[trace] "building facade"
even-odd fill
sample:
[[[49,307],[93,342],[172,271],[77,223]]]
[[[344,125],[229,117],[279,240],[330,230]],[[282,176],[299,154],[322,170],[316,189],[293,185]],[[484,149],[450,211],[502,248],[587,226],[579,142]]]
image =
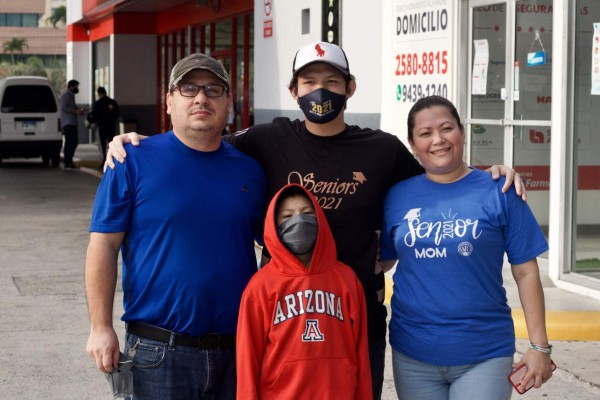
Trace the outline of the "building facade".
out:
[[[513,166],[522,174],[527,185],[530,205],[550,241],[550,249],[541,262],[557,286],[600,298],[600,211],[596,205],[600,199],[600,135],[593,133],[600,111],[600,3],[594,0],[386,0],[365,3],[354,0],[127,0],[68,0],[67,75],[79,79],[83,100],[91,104],[94,88],[102,84],[121,103],[124,114],[141,133],[161,132],[169,128],[164,102],[168,72],[178,59],[194,51],[204,52],[222,61],[232,76],[235,105],[235,130],[279,116],[302,117],[287,89],[296,49],[312,41],[331,41],[344,47],[359,86],[346,111],[348,123],[384,129],[406,140],[406,113],[418,98],[437,93],[456,102],[466,124],[468,162],[478,168],[497,163]]]
[[[48,21],[53,9],[66,4],[66,0],[30,0],[26,1],[12,0],[0,0],[0,42],[4,43],[14,38],[25,39],[27,45],[22,47],[22,52],[15,53],[20,59],[24,60],[29,56],[35,55],[41,59],[47,67],[53,67],[57,59],[64,59],[66,52],[65,42],[66,38],[66,28],[58,24],[56,28]],[[9,60],[11,56],[7,54],[4,59]]]

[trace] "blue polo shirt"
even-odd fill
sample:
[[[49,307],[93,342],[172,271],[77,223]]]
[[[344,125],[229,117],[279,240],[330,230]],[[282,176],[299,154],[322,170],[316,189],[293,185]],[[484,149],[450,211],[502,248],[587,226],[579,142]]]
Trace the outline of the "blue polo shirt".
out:
[[[263,170],[256,161],[223,142],[218,150],[211,152],[196,151],[186,146],[171,131],[145,139],[139,147],[126,146],[128,157],[124,164],[118,164],[115,170],[107,170],[97,191],[90,228],[90,232],[127,232],[121,248],[123,266],[124,314],[121,319],[127,322],[144,322],[183,334],[198,336],[210,333],[232,334],[236,332],[237,317],[242,291],[257,268],[253,240],[260,228],[264,217],[266,184]]]

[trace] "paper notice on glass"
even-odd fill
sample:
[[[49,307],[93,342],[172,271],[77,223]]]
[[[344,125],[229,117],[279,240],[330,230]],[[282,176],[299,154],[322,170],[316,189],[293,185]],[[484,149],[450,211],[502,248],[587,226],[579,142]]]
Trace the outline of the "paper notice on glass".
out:
[[[472,95],[485,95],[487,87],[487,77],[489,61],[489,48],[487,39],[483,39],[479,40],[474,40],[474,55],[472,73]]]
[[[592,58],[591,81],[591,95],[600,95],[600,23],[593,23],[594,29],[592,48]]]

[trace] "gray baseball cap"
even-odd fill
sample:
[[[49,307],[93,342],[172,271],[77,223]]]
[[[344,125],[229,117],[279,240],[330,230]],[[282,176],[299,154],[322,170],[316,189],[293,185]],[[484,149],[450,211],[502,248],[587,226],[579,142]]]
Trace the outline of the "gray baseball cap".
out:
[[[228,75],[224,67],[220,62],[213,58],[201,53],[195,53],[190,55],[189,55],[179,61],[173,68],[170,75],[169,88],[176,86],[186,74],[193,70],[205,70],[212,73],[220,79],[226,86],[227,91],[230,92],[230,84]]]

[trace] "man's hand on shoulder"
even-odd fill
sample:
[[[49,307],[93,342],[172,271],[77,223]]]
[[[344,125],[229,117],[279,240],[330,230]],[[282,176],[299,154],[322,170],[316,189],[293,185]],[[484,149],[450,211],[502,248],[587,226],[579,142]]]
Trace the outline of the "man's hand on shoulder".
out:
[[[114,169],[116,165],[114,159],[120,163],[124,163],[127,154],[124,148],[124,144],[130,143],[135,146],[139,146],[141,140],[146,139],[148,136],[140,135],[135,132],[125,133],[127,134],[116,135],[113,139],[109,144],[106,158],[103,171],[106,171],[107,167]]]
[[[499,179],[500,176],[505,176],[506,180],[504,185],[502,188],[503,193],[509,190],[510,186],[514,184],[516,192],[522,199],[523,201],[527,201],[527,193],[525,185],[519,173],[512,168],[502,165],[494,165],[485,171],[492,174],[492,178],[495,180]]]

